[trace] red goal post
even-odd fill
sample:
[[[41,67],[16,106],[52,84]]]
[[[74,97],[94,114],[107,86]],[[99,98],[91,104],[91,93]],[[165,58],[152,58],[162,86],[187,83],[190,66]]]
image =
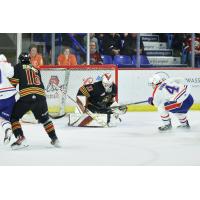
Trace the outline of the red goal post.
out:
[[[48,65],[40,66],[40,70],[46,93],[49,110],[50,113],[57,113],[68,112],[73,112],[75,108],[75,104],[71,100],[66,97],[65,92],[71,97],[75,99],[78,91],[81,86],[85,84],[93,83],[100,80],[101,76],[105,73],[111,73],[114,82],[118,87],[118,67],[114,65],[86,65],[68,66]],[[118,95],[115,99],[118,100]]]

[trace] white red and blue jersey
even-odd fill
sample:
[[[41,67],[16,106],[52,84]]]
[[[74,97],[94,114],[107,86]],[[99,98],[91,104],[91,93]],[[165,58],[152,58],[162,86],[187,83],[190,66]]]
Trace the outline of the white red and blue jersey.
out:
[[[188,109],[192,106],[188,104],[194,103],[193,102],[193,100],[190,94],[190,90],[188,85],[186,84],[185,83],[184,79],[180,78],[170,78],[164,81],[154,89],[153,94],[153,103],[158,109],[161,113],[162,115],[162,112],[168,111],[172,112],[175,111],[179,112],[180,110],[180,108],[185,108],[187,107]],[[192,100],[188,102],[188,98]],[[188,105],[188,106],[186,105],[187,103]],[[184,106],[183,104],[184,102]]]
[[[16,94],[17,92],[14,86],[12,86],[11,82],[10,84],[9,78],[12,78],[14,74],[14,69],[11,65],[10,63],[6,62],[0,62],[0,100],[9,98],[10,97]]]

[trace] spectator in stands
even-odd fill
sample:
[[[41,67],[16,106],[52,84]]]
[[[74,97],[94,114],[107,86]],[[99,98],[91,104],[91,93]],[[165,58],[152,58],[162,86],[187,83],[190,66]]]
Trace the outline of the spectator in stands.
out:
[[[192,40],[191,36],[189,37],[188,37],[184,43],[184,48],[188,51],[186,52],[191,53],[192,49]],[[196,34],[195,41],[195,53],[196,55],[200,55],[200,35],[198,34]]]
[[[42,65],[43,65],[43,59],[42,55],[38,53],[37,48],[38,47],[34,44],[31,44],[29,48],[29,50],[31,62],[32,65],[37,68],[38,67]]]
[[[95,33],[91,33],[89,34],[90,36],[90,42],[95,42],[96,46],[96,51],[99,52],[99,47],[98,40],[95,36]],[[87,47],[87,35],[85,35],[84,38],[84,45],[86,49]]]
[[[137,33],[128,33],[130,34],[126,34],[124,38],[124,41],[122,50],[122,54],[125,55],[131,56],[136,55],[137,51]],[[143,43],[144,42],[140,41],[140,54],[143,54],[144,48]]]
[[[172,47],[173,51],[173,55],[176,56],[181,56],[183,46],[184,40],[185,42],[186,37],[184,33],[174,33],[173,36]]]
[[[119,55],[121,50],[121,42],[120,35],[115,33],[107,33],[106,35],[105,33],[102,41],[103,54],[112,56]]]
[[[103,64],[103,61],[99,52],[97,52],[96,43],[97,42],[91,41],[90,44],[90,64],[94,64],[95,65],[99,64]]]
[[[199,66],[200,58],[200,34],[196,34],[195,37],[194,47],[195,49],[195,66],[197,67]],[[183,45],[184,45],[184,48],[187,52],[187,60],[188,64],[191,64],[191,59],[192,45],[192,41],[191,34],[189,34]]]
[[[71,53],[70,48],[68,47],[66,47],[63,52],[63,54],[60,54],[58,57],[58,65],[65,65],[72,66],[77,65],[77,61],[75,55]]]

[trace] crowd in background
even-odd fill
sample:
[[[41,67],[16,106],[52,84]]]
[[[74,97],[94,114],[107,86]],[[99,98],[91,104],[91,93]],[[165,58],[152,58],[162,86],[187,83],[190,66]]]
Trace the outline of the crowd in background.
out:
[[[97,34],[93,33],[90,33],[90,64],[103,64],[103,59],[102,61],[101,55],[108,55],[112,56],[119,55],[130,55],[128,56],[136,55],[136,40],[137,34],[135,33],[117,34],[119,33],[101,33]],[[72,39],[63,35],[62,40],[62,49],[61,53],[57,56],[56,65],[69,65],[86,64],[86,53],[81,53],[80,49],[76,44],[75,46]],[[51,48],[47,46],[47,55],[42,55],[42,53],[37,52],[36,57],[33,53],[33,57],[35,56],[34,63],[39,58],[35,58],[39,56],[42,61],[41,63],[46,64],[46,65],[51,64]],[[78,40],[80,45],[87,49],[87,35],[82,35],[74,34]],[[144,47],[142,41],[140,44],[140,49],[141,55],[144,51]],[[38,51],[37,46],[33,44],[32,46],[34,51]],[[31,56],[32,54],[30,50]]]
[[[131,56],[136,55],[137,45],[136,47],[137,34],[135,33],[90,33],[90,64],[103,64],[103,59],[102,61],[101,55],[108,55],[113,57],[116,55],[126,55]],[[73,34],[74,39],[75,37],[76,42],[74,42],[72,38],[66,36],[66,34],[62,36],[62,48],[56,58],[55,64],[60,65],[65,65],[74,66],[78,64],[86,64],[86,52],[80,49],[81,45],[86,51],[87,48],[87,34]],[[183,33],[174,33],[172,35],[173,39],[171,45],[173,52],[174,56],[182,56],[183,53],[187,54],[187,61],[189,64],[190,60],[192,47],[191,46],[191,34]],[[31,44],[29,50],[32,64],[35,66],[46,64],[45,65],[51,64],[51,47],[46,46],[47,52],[46,56],[41,54],[43,53],[38,51],[37,45]],[[195,39],[195,55],[198,57],[200,54],[200,34],[196,34]],[[159,35],[160,42],[167,42],[167,34],[155,33],[155,35]],[[140,43],[140,54],[145,56],[144,46],[142,40]],[[78,46],[76,43],[78,40]]]

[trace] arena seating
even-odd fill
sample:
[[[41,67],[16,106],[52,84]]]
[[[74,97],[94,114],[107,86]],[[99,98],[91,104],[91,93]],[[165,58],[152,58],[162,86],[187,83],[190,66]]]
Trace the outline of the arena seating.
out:
[[[120,67],[136,67],[137,61],[136,56],[131,56],[133,57],[122,55],[118,55],[114,57],[114,59],[111,58],[113,57],[106,55],[101,55],[101,57],[103,61],[104,64],[115,64],[119,66]],[[140,58],[140,63],[141,67],[152,67],[152,66],[149,62],[146,56],[145,55],[141,55]]]
[[[145,55],[141,55],[140,58],[140,65],[149,65],[150,63],[146,56]],[[136,56],[133,56],[132,58],[133,64],[135,64],[136,66],[137,60]]]
[[[107,55],[101,55],[101,57],[103,61],[104,64],[113,64],[113,61],[111,56]]]
[[[123,65],[123,64],[127,65],[131,64],[129,65],[133,64],[132,61],[131,57],[130,56],[122,55],[116,55],[115,57],[114,55],[113,64],[119,65]]]
[[[160,42],[159,37],[159,35],[151,35],[153,34],[149,35],[141,36],[141,39],[143,43],[144,47],[144,51],[150,63],[151,64],[156,67],[170,66],[177,67],[186,67],[185,62],[183,62],[183,58],[179,57],[174,57],[173,54],[173,49],[171,49],[172,44],[173,40],[173,34],[167,34],[167,41],[165,42]]]
[[[159,36],[160,35],[143,33],[140,37],[141,37],[141,42],[143,42],[144,48],[144,53],[140,58],[140,66],[145,65],[146,67],[150,66],[157,67],[169,66],[174,67],[184,67],[186,66],[187,54],[183,49],[182,53],[182,57],[177,57],[173,56],[173,49],[171,49],[173,41],[173,34],[169,33],[167,34],[166,41],[165,41],[160,42],[160,40]],[[132,57],[124,55],[119,55],[114,57],[106,55],[101,55],[104,64],[115,64],[119,66],[124,65],[136,65],[136,56],[132,56]],[[48,46],[50,42],[49,34],[44,34],[42,39],[41,34],[33,34],[33,41],[36,42],[40,42],[44,43]],[[81,54],[87,55],[86,54],[85,48],[80,45],[78,45],[81,50],[80,51],[75,48],[72,47],[72,53],[74,53],[77,57],[78,63],[80,64],[83,62],[80,55]],[[61,44],[62,38],[61,34],[56,34],[56,46],[62,46]],[[72,43],[77,43],[77,41],[71,35]],[[60,51],[60,50],[56,49],[56,57]],[[102,48],[100,42],[99,45],[100,49]]]
[[[159,35],[153,34],[141,34],[141,42],[143,42],[144,48],[144,54],[140,56],[140,63],[141,67],[145,66],[146,67],[164,67],[162,66],[169,67],[185,67],[187,66],[185,60],[185,55],[184,53],[182,57],[177,57],[173,56],[173,49],[171,49],[172,44],[173,40],[173,34],[168,33],[170,34],[167,34],[167,38],[166,42],[160,42],[160,40]],[[128,66],[126,65],[131,65],[135,68],[136,62],[136,56],[132,56],[131,58],[128,56],[122,55],[118,55],[113,58],[113,64],[115,64],[121,67],[123,65]],[[104,64],[111,64],[112,60],[112,56],[102,55],[102,57]]]

